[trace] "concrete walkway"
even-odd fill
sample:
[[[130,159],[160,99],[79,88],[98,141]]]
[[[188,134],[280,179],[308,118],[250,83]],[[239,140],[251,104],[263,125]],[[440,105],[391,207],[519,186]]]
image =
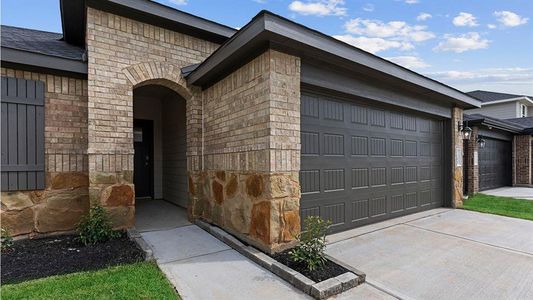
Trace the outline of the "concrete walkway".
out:
[[[187,221],[185,210],[161,200],[151,200],[149,201],[139,201],[136,211],[136,228],[152,249],[157,263],[183,299],[312,299],[272,273],[249,260],[200,228]],[[364,284],[331,299],[349,299],[395,299],[389,295],[371,286]]]
[[[523,187],[501,187],[503,188],[499,188],[490,190],[482,191],[481,193],[488,195],[498,196],[503,197],[509,197],[521,199],[533,200],[533,188]]]
[[[334,257],[361,270],[367,274],[367,284],[380,289],[399,298],[408,299],[533,299],[533,222],[529,221],[460,210],[437,209],[421,213],[355,229],[350,231],[330,236],[327,252]]]
[[[185,210],[167,202],[159,200],[139,201],[136,210],[136,228],[152,249],[158,265],[177,290],[182,299],[309,299],[306,295],[294,288],[283,280],[249,260],[197,226],[187,221]]]

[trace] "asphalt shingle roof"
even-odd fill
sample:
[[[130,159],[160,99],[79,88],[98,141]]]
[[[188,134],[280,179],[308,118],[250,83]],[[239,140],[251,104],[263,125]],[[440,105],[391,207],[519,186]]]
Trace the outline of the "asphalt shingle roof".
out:
[[[23,28],[1,25],[1,45],[2,47],[26,51],[34,53],[38,53],[46,55],[75,60],[81,60],[85,49],[69,44],[62,40],[62,34]]]
[[[466,121],[477,121],[481,120],[488,121],[494,121],[509,125],[510,126],[516,127],[519,129],[523,129],[528,128],[523,125],[519,123],[515,122],[512,122],[510,119],[506,120],[488,116],[480,114],[464,114],[463,116],[463,120]]]
[[[505,121],[511,122],[519,125],[525,128],[533,128],[533,117],[522,117],[524,118],[520,118],[506,119]]]
[[[523,97],[526,95],[521,95],[502,93],[486,91],[477,90],[475,91],[467,92],[467,94],[485,103],[487,102],[491,102],[501,100],[509,99],[514,98]],[[528,97],[530,96],[525,96]]]

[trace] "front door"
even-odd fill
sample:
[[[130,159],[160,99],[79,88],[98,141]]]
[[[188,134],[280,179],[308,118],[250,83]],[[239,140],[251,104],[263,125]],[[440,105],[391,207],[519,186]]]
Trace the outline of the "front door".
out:
[[[153,198],[153,121],[149,120],[143,120],[135,119],[134,124],[134,174],[135,194],[137,198],[148,197]]]

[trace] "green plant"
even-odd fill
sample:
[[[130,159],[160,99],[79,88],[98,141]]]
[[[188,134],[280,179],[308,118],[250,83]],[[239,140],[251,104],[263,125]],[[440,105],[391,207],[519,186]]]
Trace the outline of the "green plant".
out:
[[[79,239],[84,245],[101,243],[114,238],[118,236],[119,232],[113,231],[112,226],[107,213],[101,205],[97,204],[91,207],[89,213],[81,218],[81,219],[77,226],[77,230],[79,235]]]
[[[326,235],[330,225],[331,225],[331,221],[327,220],[327,221],[317,216],[309,216],[304,221],[304,225],[305,231],[301,232],[297,237],[299,244],[294,249],[289,252],[292,260],[299,263],[304,263],[309,271],[313,271],[317,269],[322,269],[327,261],[324,254],[324,251],[326,247]]]
[[[1,229],[1,236],[0,241],[1,251],[3,252],[11,250],[13,247],[13,239],[8,229],[2,228]]]

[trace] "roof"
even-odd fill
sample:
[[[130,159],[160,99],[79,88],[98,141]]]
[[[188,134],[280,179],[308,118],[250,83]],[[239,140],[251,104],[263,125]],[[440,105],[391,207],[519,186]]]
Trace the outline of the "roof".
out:
[[[149,24],[198,37],[202,39],[221,44],[231,37],[237,30],[231,27],[203,18],[193,15],[153,1],[141,0],[61,0],[61,5],[66,8],[62,12],[62,19],[66,22],[63,26],[67,39],[72,37],[74,42],[85,36],[85,26],[79,26],[80,21],[79,18],[68,18],[69,13],[73,12],[79,12],[81,6],[83,13],[85,8],[85,3],[90,7],[95,8]]]
[[[504,120],[506,121],[517,124],[525,128],[533,128],[533,117],[524,117],[522,118],[516,118],[508,119]]]
[[[496,128],[502,130],[513,133],[521,133],[527,128],[522,125],[518,123],[513,122],[509,120],[505,120],[492,117],[480,114],[464,114],[462,119],[470,124],[479,125],[483,125]]]
[[[70,44],[62,40],[63,34],[9,26],[3,25],[1,27],[1,47],[19,50],[51,56],[74,60],[83,60],[84,49]]]
[[[480,107],[480,101],[458,90],[405,68],[324,34],[267,11],[262,11],[204,61],[193,71],[188,74],[187,79],[190,84],[206,87],[227,75],[231,70],[242,65],[253,55],[257,55],[262,48],[269,47],[294,54],[303,57],[309,57],[313,59],[318,59],[329,64],[343,68],[357,69],[366,75],[385,80],[393,81],[403,86],[416,88],[422,94],[428,96],[435,93],[461,106],[468,108]]]
[[[479,100],[484,103],[492,102],[497,101],[525,97],[529,97],[533,99],[533,97],[522,95],[503,93],[487,91],[480,90],[476,90],[476,91],[467,92],[467,94]]]

